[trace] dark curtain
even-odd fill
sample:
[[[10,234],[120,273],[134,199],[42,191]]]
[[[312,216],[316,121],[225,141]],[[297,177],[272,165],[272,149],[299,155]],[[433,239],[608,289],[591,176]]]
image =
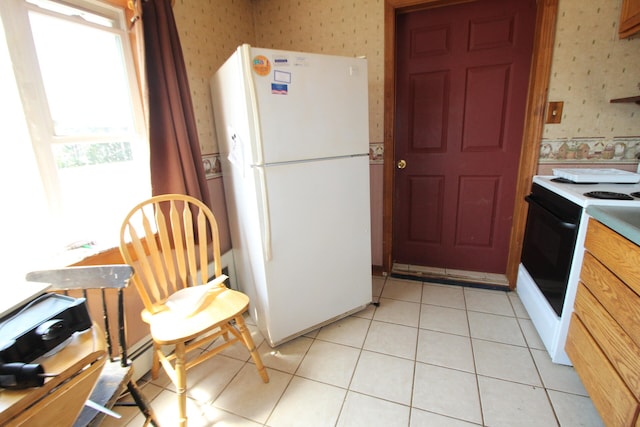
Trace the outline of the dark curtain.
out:
[[[184,59],[175,22],[170,0],[145,0],[142,5],[143,10],[142,17],[144,32],[146,75],[148,87],[148,101],[150,152],[150,166],[152,189],[154,195],[173,193],[190,195],[211,206],[201,154]]]

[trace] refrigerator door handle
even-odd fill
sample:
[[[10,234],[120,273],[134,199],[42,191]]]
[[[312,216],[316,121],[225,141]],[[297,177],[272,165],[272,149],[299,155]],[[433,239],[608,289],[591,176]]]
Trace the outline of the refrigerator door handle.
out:
[[[260,126],[260,115],[258,107],[257,96],[252,73],[252,69],[251,46],[248,44],[244,44],[239,48],[242,54],[242,62],[244,65],[244,78],[245,82],[248,111],[250,126],[250,130],[253,134],[253,138],[255,142],[254,164],[262,165],[264,163],[263,156],[263,148],[261,131]]]
[[[265,169],[263,165],[255,167],[258,174],[260,191],[261,210],[263,225],[263,235],[262,237],[263,249],[265,261],[270,261],[272,258],[271,225],[269,203],[267,190]]]

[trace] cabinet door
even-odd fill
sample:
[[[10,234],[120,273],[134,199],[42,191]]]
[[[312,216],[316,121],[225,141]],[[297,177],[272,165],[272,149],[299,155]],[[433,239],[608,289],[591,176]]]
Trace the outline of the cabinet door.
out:
[[[602,306],[596,298],[587,288],[580,284],[576,297],[574,311],[583,324],[617,373],[625,383],[636,399],[640,399],[640,350],[607,310]]]
[[[617,373],[581,321],[574,312],[571,319],[566,346],[566,351],[573,363],[574,367],[590,396],[594,405],[607,426],[632,426],[637,420],[638,402]]]
[[[631,36],[640,30],[640,0],[623,0],[619,29],[619,38],[625,38]]]

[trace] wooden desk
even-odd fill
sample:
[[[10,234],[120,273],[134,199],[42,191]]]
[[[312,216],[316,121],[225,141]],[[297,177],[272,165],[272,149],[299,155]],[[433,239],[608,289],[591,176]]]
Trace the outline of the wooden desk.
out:
[[[46,374],[59,373],[55,377],[47,379],[43,386],[21,390],[0,389],[0,426],[39,426],[46,427],[71,426],[82,409],[98,378],[106,360],[105,338],[102,330],[94,323],[93,327],[86,331],[75,334],[67,345],[57,353],[49,357],[42,357],[32,362],[42,364]]]

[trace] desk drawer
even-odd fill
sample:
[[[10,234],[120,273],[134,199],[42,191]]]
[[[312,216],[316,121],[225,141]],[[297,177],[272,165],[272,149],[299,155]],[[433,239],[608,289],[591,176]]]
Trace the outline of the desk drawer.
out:
[[[637,420],[637,414],[639,406],[637,401],[591,336],[581,321],[574,312],[571,319],[566,346],[566,351],[573,362],[574,366],[600,415],[607,426],[632,426]]]
[[[591,255],[590,253],[586,252],[584,258],[581,274],[581,280],[597,300],[631,338],[637,346],[640,346],[640,329],[637,324],[640,320],[640,297],[616,276],[605,266]]]
[[[612,272],[631,288],[636,294],[640,294],[640,250],[637,245],[595,220],[590,219],[585,244],[585,248],[604,264],[610,268]]]
[[[574,307],[575,312],[601,350],[635,397],[640,400],[640,349],[629,337],[609,313],[599,303],[584,285],[580,283],[576,297]]]

